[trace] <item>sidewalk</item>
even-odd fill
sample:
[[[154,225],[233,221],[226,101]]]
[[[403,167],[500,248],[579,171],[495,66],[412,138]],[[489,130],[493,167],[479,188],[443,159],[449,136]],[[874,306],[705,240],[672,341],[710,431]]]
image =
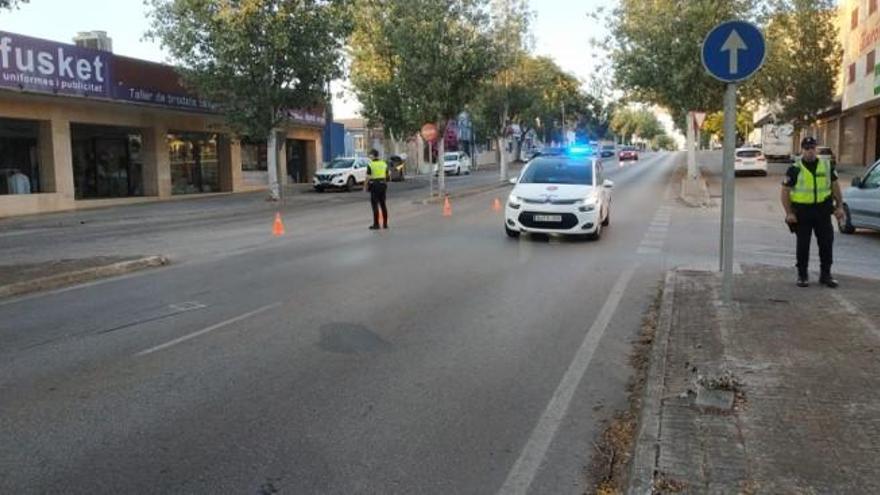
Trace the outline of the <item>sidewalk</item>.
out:
[[[745,265],[743,275],[737,277],[735,303],[729,309],[719,305],[719,277],[713,272],[673,271],[667,277],[647,384],[628,493],[641,495],[651,493],[769,494],[880,493],[880,396],[877,392],[877,378],[880,374],[880,307],[876,305],[880,282],[840,276],[841,287],[835,291],[814,284],[804,290],[794,286],[792,270]]]

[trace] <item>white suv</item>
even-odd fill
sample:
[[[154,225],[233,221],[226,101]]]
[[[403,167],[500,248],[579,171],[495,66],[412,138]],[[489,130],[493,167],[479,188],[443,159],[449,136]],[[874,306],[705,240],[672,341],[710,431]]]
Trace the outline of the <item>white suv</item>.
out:
[[[446,152],[443,157],[445,174],[461,175],[463,173],[470,174],[472,162],[470,157],[466,153],[458,151]],[[437,176],[437,166],[435,166],[434,175]]]
[[[313,185],[316,191],[323,192],[327,189],[333,188],[337,189],[341,188],[351,192],[358,184],[363,184],[366,179],[367,168],[369,161],[365,158],[336,158],[332,162],[316,172],[313,179]]]

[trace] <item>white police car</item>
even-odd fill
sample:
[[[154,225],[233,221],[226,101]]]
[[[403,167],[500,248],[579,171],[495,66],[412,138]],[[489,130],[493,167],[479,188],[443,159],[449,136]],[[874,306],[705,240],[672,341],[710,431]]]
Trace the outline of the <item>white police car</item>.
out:
[[[507,201],[505,211],[505,230],[508,236],[516,238],[522,233],[586,235],[594,239],[599,239],[603,227],[610,224],[611,191],[614,183],[605,179],[602,164],[588,151],[582,153],[575,149],[563,154],[537,157],[527,164],[518,178],[511,181],[515,186]]]

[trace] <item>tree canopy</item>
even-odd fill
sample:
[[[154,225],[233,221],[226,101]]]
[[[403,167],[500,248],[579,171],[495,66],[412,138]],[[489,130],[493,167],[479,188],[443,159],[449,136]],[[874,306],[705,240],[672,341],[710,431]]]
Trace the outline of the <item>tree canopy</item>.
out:
[[[169,51],[188,85],[197,91],[200,96],[213,102],[224,115],[228,124],[237,132],[251,136],[265,136],[286,118],[280,110],[306,108],[324,102],[326,84],[333,78],[341,75],[342,48],[350,28],[344,0],[221,0],[209,2],[202,0],[147,0],[150,10],[151,28],[147,35],[159,40]]]

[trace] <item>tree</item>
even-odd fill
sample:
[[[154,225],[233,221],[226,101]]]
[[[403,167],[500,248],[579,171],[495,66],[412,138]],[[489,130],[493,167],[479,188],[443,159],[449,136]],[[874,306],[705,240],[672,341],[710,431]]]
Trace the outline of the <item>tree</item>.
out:
[[[634,101],[655,104],[669,110],[678,128],[684,129],[686,111],[700,108],[710,112],[722,108],[724,85],[707,74],[701,63],[700,47],[706,34],[720,21],[753,16],[757,0],[651,0],[621,0],[620,5],[608,18],[611,33],[602,46],[610,52],[617,83]]]
[[[835,83],[841,65],[842,51],[839,43],[836,22],[838,14],[833,0],[770,0],[765,29],[768,52],[765,66],[749,85],[755,96],[769,103],[778,103],[782,110],[776,117],[779,121],[790,122],[799,127],[813,123],[817,114],[832,104],[835,91]]]
[[[723,141],[724,134],[723,121],[723,112],[715,112],[706,116],[702,126],[702,131],[707,134],[714,137],[719,141]],[[749,109],[742,108],[737,111],[736,124],[737,136],[739,137],[739,141],[743,141],[747,140],[748,135],[753,126],[753,114]]]
[[[30,0],[0,0],[0,9],[9,9],[18,8],[19,4],[28,3]]]
[[[664,133],[654,138],[652,147],[657,149],[669,151],[673,151],[677,149],[677,143],[671,137]]]
[[[649,142],[656,137],[665,133],[664,128],[654,113],[645,109],[635,109],[627,107],[618,107],[612,119],[611,124],[612,129],[625,143],[631,143],[634,135]]]
[[[276,136],[275,129],[286,120],[283,110],[306,108],[321,104],[325,96],[324,88],[329,80],[340,75],[343,43],[350,29],[343,0],[149,0],[151,28],[147,36],[159,40],[170,52],[187,84],[202,97],[214,103],[233,131],[245,136],[269,136],[269,182],[271,198],[278,199]]]
[[[355,0],[355,17],[358,21],[351,40],[352,82],[355,93],[364,106],[365,114],[387,126],[392,122],[406,133],[415,132],[421,123],[435,122],[440,136],[444,136],[447,123],[472,102],[483,81],[495,74],[497,66],[496,49],[491,33],[485,0]],[[439,139],[440,168],[442,163],[444,140]],[[445,191],[444,176],[440,174],[440,190]]]

